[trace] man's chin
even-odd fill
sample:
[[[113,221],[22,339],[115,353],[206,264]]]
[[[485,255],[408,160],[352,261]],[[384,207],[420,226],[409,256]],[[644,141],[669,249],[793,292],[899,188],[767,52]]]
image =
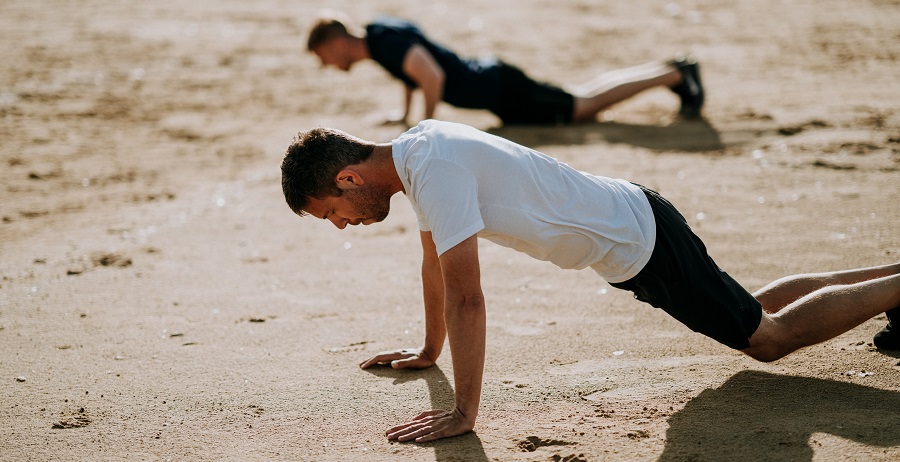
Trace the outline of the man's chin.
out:
[[[367,225],[384,221],[387,217],[387,214],[386,214],[382,216],[378,216],[363,220],[361,223],[364,225]]]

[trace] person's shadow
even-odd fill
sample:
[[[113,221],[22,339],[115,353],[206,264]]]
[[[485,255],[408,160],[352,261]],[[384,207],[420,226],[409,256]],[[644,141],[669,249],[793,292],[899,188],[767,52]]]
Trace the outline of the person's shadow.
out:
[[[431,409],[452,409],[455,405],[454,392],[446,376],[438,366],[434,365],[426,369],[416,370],[396,370],[388,366],[380,366],[372,367],[365,370],[380,377],[393,379],[395,385],[417,380],[424,380],[428,388],[431,404]],[[436,461],[455,461],[462,460],[476,462],[485,462],[489,460],[486,455],[481,441],[475,432],[470,432],[463,435],[426,443],[412,443],[427,447],[434,447]]]
[[[757,371],[741,371],[718,388],[705,390],[669,418],[665,449],[659,461],[703,460],[707,461],[753,459],[788,461],[812,461],[813,455],[810,438],[813,433],[826,433],[873,447],[886,448],[900,446],[900,392],[878,389],[852,383],[812,378],[787,376]],[[760,457],[759,448],[765,448],[765,454]]]
[[[664,126],[631,124],[616,122],[587,122],[562,126],[542,125],[516,126],[506,126],[491,128],[488,132],[526,146],[559,145],[577,145],[603,143],[615,144],[620,143],[662,151],[678,151],[697,152],[718,151],[726,148],[718,131],[702,118],[694,120],[680,120]]]

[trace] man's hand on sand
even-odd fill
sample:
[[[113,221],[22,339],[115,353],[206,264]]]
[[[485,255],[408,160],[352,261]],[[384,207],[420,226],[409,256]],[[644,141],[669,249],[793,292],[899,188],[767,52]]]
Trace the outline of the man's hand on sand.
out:
[[[411,368],[416,369],[426,368],[431,366],[436,362],[421,348],[406,348],[397,350],[383,351],[359,364],[363,370],[376,365],[389,365],[395,369]]]
[[[413,441],[420,443],[460,435],[471,431],[474,427],[474,421],[469,421],[457,408],[452,411],[440,410],[432,410],[423,412],[411,421],[394,427],[386,431],[386,435],[390,440],[405,441]]]

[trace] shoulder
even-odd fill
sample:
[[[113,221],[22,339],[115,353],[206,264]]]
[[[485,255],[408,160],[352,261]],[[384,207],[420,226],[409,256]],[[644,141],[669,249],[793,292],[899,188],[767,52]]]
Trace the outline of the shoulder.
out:
[[[415,25],[406,21],[389,18],[384,18],[366,25],[366,43],[373,60],[382,66],[395,77],[399,78],[412,87],[416,85],[405,74],[403,70],[403,61],[410,48],[415,44],[424,42],[425,40]]]
[[[427,146],[430,151],[442,150],[442,148],[451,148],[458,142],[464,140],[473,140],[478,138],[479,131],[471,127],[457,123],[432,119],[425,119],[405,133],[412,139],[416,139],[416,144],[422,147]]]
[[[452,130],[456,127],[462,127],[461,124],[433,119],[426,119],[421,121],[415,126],[411,128],[401,135],[398,139],[423,137],[428,138],[438,136]]]
[[[422,32],[417,25],[409,21],[397,18],[387,17],[380,17],[369,23],[366,27],[367,35],[371,35],[380,36],[384,35],[405,36],[421,36]]]
[[[427,147],[431,150],[438,150],[441,146],[452,147],[462,142],[486,142],[493,139],[500,139],[470,126],[458,123],[432,119],[427,119],[420,122],[415,126],[411,128],[392,141],[393,145],[404,144],[408,146],[416,145],[419,149]]]
[[[448,154],[446,122],[428,119],[421,122],[392,141],[393,154],[398,167],[406,171],[410,177],[420,175],[427,171],[433,171],[435,163],[440,164],[444,157]]]

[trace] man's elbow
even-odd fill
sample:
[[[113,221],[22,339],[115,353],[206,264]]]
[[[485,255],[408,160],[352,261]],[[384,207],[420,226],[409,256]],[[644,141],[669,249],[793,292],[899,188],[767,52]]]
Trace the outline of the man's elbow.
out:
[[[446,78],[444,71],[439,69],[434,72],[432,76],[428,79],[431,93],[436,96],[438,100],[442,99],[443,92],[445,84]]]
[[[463,313],[474,313],[483,312],[485,307],[485,299],[483,293],[479,290],[474,292],[460,292],[454,295],[448,296],[448,307],[453,307]]]
[[[446,76],[443,70],[439,70],[434,77],[434,80],[435,84],[439,89],[443,90],[446,80]]]

